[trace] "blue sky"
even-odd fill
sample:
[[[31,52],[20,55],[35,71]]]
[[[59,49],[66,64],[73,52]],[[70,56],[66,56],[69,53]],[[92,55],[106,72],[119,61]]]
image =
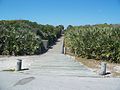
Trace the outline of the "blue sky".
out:
[[[48,24],[57,25],[62,24],[66,26],[70,24],[73,25],[80,25],[89,24],[108,23],[120,23],[120,0],[0,0],[0,20],[8,20],[23,19],[28,20],[35,21],[42,24]]]

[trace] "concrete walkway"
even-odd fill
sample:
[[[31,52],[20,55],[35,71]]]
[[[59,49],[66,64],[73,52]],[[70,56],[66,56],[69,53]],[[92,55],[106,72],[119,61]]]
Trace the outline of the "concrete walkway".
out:
[[[62,54],[61,55],[62,41],[62,37],[53,48],[54,49],[51,49],[46,53],[44,55],[36,56],[32,56],[21,58],[25,59],[29,59],[33,61],[29,68],[31,68],[27,71],[15,72],[5,72],[1,71],[0,74],[0,90],[120,90],[120,78],[102,78],[98,76],[98,75],[91,71],[83,65],[75,61],[74,58],[69,57],[71,56],[66,56]]]
[[[90,77],[94,77],[98,76],[83,65],[73,59],[72,57],[64,55],[63,53],[62,55],[62,45],[63,37],[60,39],[59,39],[57,43],[55,43],[57,44],[53,46],[52,49],[51,49],[46,53],[45,54],[40,56],[40,59],[36,60],[31,66],[30,69],[31,70],[26,73],[34,74],[37,75],[35,74],[41,75],[54,76],[58,75],[56,76],[77,76]]]

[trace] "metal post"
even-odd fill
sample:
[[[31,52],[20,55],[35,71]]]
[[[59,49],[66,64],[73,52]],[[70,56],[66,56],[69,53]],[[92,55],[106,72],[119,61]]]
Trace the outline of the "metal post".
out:
[[[17,65],[16,70],[18,71],[22,70],[22,60],[21,59],[17,59],[18,61],[17,60]]]
[[[98,74],[102,75],[106,75],[106,69],[107,63],[106,62],[102,62],[101,65],[100,73]]]

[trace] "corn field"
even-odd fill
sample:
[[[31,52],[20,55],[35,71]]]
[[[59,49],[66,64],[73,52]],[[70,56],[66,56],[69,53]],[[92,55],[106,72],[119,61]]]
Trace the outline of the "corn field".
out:
[[[76,26],[68,27],[66,31],[65,32],[65,38],[64,43],[65,41],[65,47],[68,48],[70,49],[68,50],[76,56],[81,57],[85,57],[89,59],[93,59],[102,60],[118,63],[120,63],[120,26],[116,25],[100,24],[102,25],[97,25],[89,26],[91,25],[81,26]]]

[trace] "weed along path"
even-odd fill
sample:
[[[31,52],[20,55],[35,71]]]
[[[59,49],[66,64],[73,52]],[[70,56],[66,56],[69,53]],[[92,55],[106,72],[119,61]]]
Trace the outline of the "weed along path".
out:
[[[13,60],[19,58],[23,59],[23,61],[29,59],[30,60],[32,64],[29,66],[29,70],[23,71],[17,72],[19,71],[12,72],[4,71],[0,71],[0,90],[120,90],[120,78],[102,78],[98,76],[98,75],[91,71],[83,65],[76,61],[72,57],[62,54],[61,55],[62,49],[62,45],[63,37],[58,40],[58,42],[52,48],[48,50],[48,52],[42,55],[34,56],[12,57]],[[26,65],[28,61],[26,61]],[[23,64],[25,64],[24,61]],[[10,64],[10,59],[9,62]]]
[[[85,76],[92,77],[97,76],[97,75],[88,69],[78,62],[74,60],[74,59],[69,56],[67,56],[63,54],[62,53],[62,46],[63,38],[64,37],[60,38],[56,44],[56,45],[53,46],[52,49],[48,50],[48,52],[43,55],[39,56],[41,57],[33,63],[30,68],[30,72],[29,70],[28,73],[35,74],[51,76],[82,76],[87,77]]]

